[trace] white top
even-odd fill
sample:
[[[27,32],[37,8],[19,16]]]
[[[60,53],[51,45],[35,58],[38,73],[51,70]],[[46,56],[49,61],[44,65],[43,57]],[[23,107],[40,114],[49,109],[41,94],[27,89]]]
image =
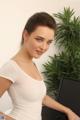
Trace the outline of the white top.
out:
[[[10,96],[11,96],[12,101],[13,105],[13,108],[11,114],[10,112],[10,116],[16,119],[17,120],[41,120],[42,103],[42,100],[46,94],[46,88],[45,84],[43,80],[37,80],[33,78],[24,72],[17,63],[13,60],[9,60],[8,62],[1,67],[0,72],[0,76],[8,79],[12,81],[13,83],[10,87],[8,91]]]

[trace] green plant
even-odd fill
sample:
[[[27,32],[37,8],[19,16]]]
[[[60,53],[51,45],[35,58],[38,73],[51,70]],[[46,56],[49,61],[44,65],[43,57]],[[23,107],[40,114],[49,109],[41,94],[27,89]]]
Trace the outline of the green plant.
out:
[[[71,11],[70,8],[64,8],[64,9],[63,13],[58,13],[53,15],[58,19],[57,29],[55,42],[57,43],[55,45],[59,47],[60,49],[64,49],[57,55],[52,56],[54,57],[50,57],[50,59],[47,63],[43,64],[44,68],[44,73],[46,77],[46,79],[45,81],[48,87],[48,94],[51,94],[53,96],[54,93],[56,95],[58,92],[59,85],[61,80],[63,79],[74,80],[80,80],[80,18],[78,17],[73,16],[75,12],[74,12],[73,8]]]

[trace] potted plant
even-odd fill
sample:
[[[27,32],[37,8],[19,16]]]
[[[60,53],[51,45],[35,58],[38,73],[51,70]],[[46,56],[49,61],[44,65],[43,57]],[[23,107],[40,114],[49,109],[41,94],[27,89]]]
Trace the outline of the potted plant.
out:
[[[68,80],[73,80],[80,81],[80,18],[75,16],[74,17],[74,12],[75,13],[73,9],[71,11],[70,7],[68,8],[64,8],[63,12],[55,14],[53,15],[56,17],[57,21],[57,28],[55,40],[55,46],[59,49],[59,53],[54,55],[53,57],[49,56],[49,61],[43,64],[44,70],[44,72],[43,72],[45,76],[45,82],[47,86],[48,94],[56,99],[58,94],[59,94],[59,86],[61,81],[65,79]],[[43,115],[46,116],[49,112],[47,107],[47,112],[48,111],[46,115]],[[43,110],[43,112],[46,111],[45,107]],[[45,118],[45,117],[42,119],[45,120]],[[62,118],[61,116],[61,120],[62,120]],[[48,120],[47,117],[46,118]],[[64,117],[63,119],[64,120]]]
[[[45,81],[48,87],[48,94],[50,94],[52,96],[56,95],[58,92],[59,85],[61,80],[63,79],[80,80],[80,19],[79,17],[75,17],[74,14],[75,13],[73,9],[71,11],[70,8],[64,8],[64,11],[61,13],[54,14],[54,16],[58,19],[56,36],[55,40],[55,44],[59,49],[60,52],[52,57],[50,55],[49,59],[50,57],[49,61],[47,61],[44,65],[43,63],[44,68],[44,72],[43,72],[45,75],[46,79]]]

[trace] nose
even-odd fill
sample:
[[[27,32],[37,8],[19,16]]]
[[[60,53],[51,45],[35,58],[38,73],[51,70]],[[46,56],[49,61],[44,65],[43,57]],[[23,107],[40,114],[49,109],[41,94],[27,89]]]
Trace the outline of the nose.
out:
[[[45,51],[49,48],[48,47],[47,43],[42,43],[41,48],[44,52]]]

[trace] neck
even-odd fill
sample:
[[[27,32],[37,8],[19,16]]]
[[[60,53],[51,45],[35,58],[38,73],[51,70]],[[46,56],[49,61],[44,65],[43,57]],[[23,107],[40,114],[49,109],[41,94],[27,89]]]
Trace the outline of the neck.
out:
[[[19,61],[25,62],[32,63],[32,59],[33,59],[29,54],[27,50],[26,50],[22,47],[16,55],[15,58],[21,60]]]

